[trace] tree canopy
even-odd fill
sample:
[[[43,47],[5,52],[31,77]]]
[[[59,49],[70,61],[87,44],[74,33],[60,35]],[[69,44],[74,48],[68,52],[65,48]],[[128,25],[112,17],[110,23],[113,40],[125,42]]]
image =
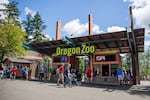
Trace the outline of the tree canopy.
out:
[[[25,50],[22,46],[23,43],[25,43],[25,38],[23,38],[27,35],[26,34],[22,29],[22,28],[15,26],[10,23],[6,22],[2,22],[4,23],[0,25],[0,61],[2,62],[4,56],[21,56],[25,54]]]
[[[6,15],[9,19],[19,19],[19,16],[20,12],[17,6],[18,4],[18,2],[14,1],[11,2],[7,4],[0,4],[2,5],[6,8],[1,10],[5,13],[2,14]]]
[[[43,29],[44,31],[46,29],[46,25],[44,25],[44,23],[39,13],[38,12],[33,16],[32,17],[30,13],[26,15],[26,20],[24,20],[22,24],[27,33],[28,34],[27,39],[29,43],[34,42],[40,42],[46,40],[48,40],[48,37],[47,39],[43,33]],[[28,38],[31,36],[33,38]]]
[[[27,35],[25,31],[24,32],[22,28],[21,27],[20,22],[18,20],[19,15],[19,11],[17,7],[18,2],[11,2],[8,4],[4,4],[4,5],[6,9],[3,10],[4,14],[6,14],[6,17],[5,18],[0,20],[0,62],[2,62],[5,56],[22,56],[24,55],[26,50],[25,49],[22,45],[22,44],[26,42],[25,37]]]

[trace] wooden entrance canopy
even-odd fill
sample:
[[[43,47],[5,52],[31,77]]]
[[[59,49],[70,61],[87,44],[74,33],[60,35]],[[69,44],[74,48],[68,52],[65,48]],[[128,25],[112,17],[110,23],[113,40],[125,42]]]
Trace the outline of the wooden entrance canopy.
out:
[[[71,38],[71,39],[78,47],[82,45],[81,44],[91,45],[95,46],[96,49],[101,50],[117,50],[121,53],[131,53],[131,52],[135,54],[136,53],[140,52],[144,52],[144,37],[145,29],[143,28],[139,28],[141,29],[134,29],[134,35],[132,35],[132,32],[122,31],[107,33],[93,35],[80,37]],[[70,48],[71,46],[67,44],[62,40],[52,40],[54,41],[42,42],[38,43],[34,43],[30,44],[31,48],[32,48],[37,51],[50,56],[56,52],[56,48],[59,47],[66,48]]]
[[[71,38],[68,40],[71,40],[72,41],[74,45],[79,47],[83,44],[87,45],[91,45],[96,46],[94,47],[98,50],[104,51],[102,50],[118,50],[120,54],[121,53],[131,53],[132,63],[133,80],[133,84],[136,85],[136,84],[140,84],[139,66],[138,56],[138,52],[144,52],[144,41],[145,29],[143,28],[138,29],[134,29],[132,28],[131,32],[123,31],[113,32],[109,33],[99,34],[87,36]],[[60,40],[55,40],[51,41],[38,43],[34,43],[30,44],[31,49],[35,50],[41,53],[46,54],[50,56],[56,53],[56,48],[59,47],[64,48],[68,48],[72,47],[65,42],[66,41]]]

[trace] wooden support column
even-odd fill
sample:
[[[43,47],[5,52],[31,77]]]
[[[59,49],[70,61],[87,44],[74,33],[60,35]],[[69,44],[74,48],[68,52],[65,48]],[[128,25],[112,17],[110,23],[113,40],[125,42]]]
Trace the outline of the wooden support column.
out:
[[[132,69],[133,79],[132,80],[134,85],[136,85],[136,72],[135,59],[135,54],[131,53],[132,63]]]
[[[111,64],[109,64],[109,73],[108,73],[110,77],[111,75]]]
[[[93,55],[90,55],[90,66],[93,70]]]
[[[100,64],[100,76],[102,76],[102,64]]]
[[[133,84],[135,85],[140,84],[140,80],[139,69],[138,54],[138,52],[137,48],[135,35],[133,22],[132,7],[131,6],[129,7],[130,13],[130,18],[131,32],[132,37],[130,39],[131,43],[130,41],[132,50],[131,52],[132,64],[133,79]]]
[[[139,68],[138,55],[139,54],[135,54],[131,53],[132,62],[132,66],[133,80],[133,84],[135,85],[140,84],[140,79]]]
[[[136,63],[136,68],[137,80],[137,84],[140,84],[140,78],[139,65],[139,61],[138,54],[137,52],[135,61]]]

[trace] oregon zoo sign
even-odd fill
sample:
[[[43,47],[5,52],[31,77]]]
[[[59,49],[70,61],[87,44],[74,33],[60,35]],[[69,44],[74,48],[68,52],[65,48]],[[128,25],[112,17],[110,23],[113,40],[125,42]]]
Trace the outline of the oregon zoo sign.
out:
[[[67,48],[63,48],[57,47],[56,50],[56,54],[57,56],[64,55],[70,56],[75,55],[85,54],[94,53],[95,51],[95,47],[93,46],[80,45],[82,46],[80,47]]]

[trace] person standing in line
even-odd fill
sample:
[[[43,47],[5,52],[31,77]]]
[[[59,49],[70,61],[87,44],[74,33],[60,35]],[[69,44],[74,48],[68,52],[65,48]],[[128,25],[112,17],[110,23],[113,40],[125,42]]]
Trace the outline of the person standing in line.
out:
[[[15,80],[16,78],[17,70],[16,66],[14,66],[11,71],[12,73],[12,79]]]
[[[59,76],[57,80],[57,84],[59,87],[60,83],[60,79],[61,80],[63,85],[64,85],[64,62],[59,68]]]
[[[123,78],[123,72],[120,66],[117,71],[118,81],[120,86],[122,86]]]

